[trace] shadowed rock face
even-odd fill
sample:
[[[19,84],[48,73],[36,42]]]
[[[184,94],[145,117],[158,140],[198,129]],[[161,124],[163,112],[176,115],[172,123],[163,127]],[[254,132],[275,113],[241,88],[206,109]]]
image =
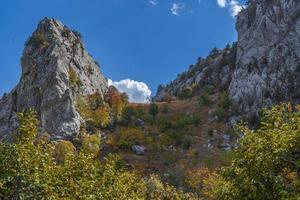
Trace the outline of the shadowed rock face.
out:
[[[175,96],[184,88],[195,84],[201,87],[205,84],[218,88],[222,88],[228,91],[230,98],[236,102],[239,106],[241,111],[249,116],[257,114],[258,110],[262,107],[268,107],[278,102],[285,101],[292,101],[300,104],[300,0],[249,0],[248,6],[240,12],[237,18],[236,28],[238,33],[238,41],[232,48],[218,52],[215,57],[210,56],[204,60],[206,62],[199,62],[188,71],[183,74],[166,86],[160,87],[154,100],[160,101],[167,92]],[[230,58],[223,62],[226,55]]]
[[[0,101],[0,135],[1,139],[8,140],[10,139],[13,131],[17,125],[16,113],[31,108],[36,110],[40,119],[41,125],[41,132],[48,132],[53,136],[72,137],[79,133],[80,127],[84,122],[75,108],[75,102],[76,96],[83,96],[93,94],[97,92],[102,95],[106,91],[108,86],[107,81],[100,71],[99,67],[92,58],[85,50],[79,34],[68,29],[67,27],[57,20],[46,18],[39,23],[36,31],[31,36],[26,43],[21,60],[22,69],[22,73],[20,81],[16,87],[9,94],[4,96]]]

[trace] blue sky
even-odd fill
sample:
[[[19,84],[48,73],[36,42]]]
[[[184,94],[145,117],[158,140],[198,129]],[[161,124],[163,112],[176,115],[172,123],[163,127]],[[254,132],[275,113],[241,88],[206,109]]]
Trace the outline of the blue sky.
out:
[[[11,90],[17,83],[21,74],[20,59],[25,41],[35,29],[39,20],[46,16],[55,18],[60,20],[68,26],[77,30],[82,33],[86,48],[100,64],[105,76],[115,81],[130,79],[145,82],[154,94],[159,83],[166,83],[175,78],[177,74],[187,69],[189,65],[194,63],[200,56],[205,57],[213,47],[223,48],[226,44],[236,41],[237,35],[235,29],[235,19],[232,15],[244,1],[230,0],[122,0],[2,0],[0,4],[0,56],[0,95]]]

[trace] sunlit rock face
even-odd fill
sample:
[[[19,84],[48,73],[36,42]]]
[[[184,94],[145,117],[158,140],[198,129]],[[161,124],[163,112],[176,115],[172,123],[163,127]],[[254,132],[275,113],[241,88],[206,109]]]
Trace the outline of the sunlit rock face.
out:
[[[17,125],[17,119],[16,114],[22,110],[33,109],[37,111],[40,121],[41,132],[47,132],[53,136],[72,137],[78,134],[83,120],[80,116],[75,107],[77,95],[83,96],[93,94],[97,92],[102,95],[106,91],[108,86],[106,78],[102,74],[98,65],[93,59],[85,50],[79,34],[75,31],[72,31],[60,22],[56,20],[45,18],[38,25],[37,29],[28,40],[25,45],[25,48],[21,59],[22,73],[20,81],[14,89],[0,100],[0,136],[2,140],[9,140],[13,132]]]
[[[242,11],[238,16],[236,25],[238,33],[238,37],[236,63],[236,68],[229,89],[231,98],[240,104],[241,109],[247,113],[256,113],[259,108],[271,106],[273,104],[282,101],[294,101],[299,102],[300,96],[300,5],[300,1],[296,0],[250,0],[247,8]]]
[[[217,51],[207,57],[207,58],[200,60],[187,71],[178,76],[176,79],[166,86],[160,86],[154,99],[156,101],[161,101],[167,93],[177,96],[183,88],[196,86],[200,87],[209,86],[223,89],[229,93],[229,97],[237,103],[242,113],[251,116],[257,115],[260,108],[264,107],[268,107],[276,103],[284,101],[289,101],[300,103],[300,0],[249,0],[247,6],[238,14],[237,19],[236,27],[238,34],[238,41],[232,47]]]

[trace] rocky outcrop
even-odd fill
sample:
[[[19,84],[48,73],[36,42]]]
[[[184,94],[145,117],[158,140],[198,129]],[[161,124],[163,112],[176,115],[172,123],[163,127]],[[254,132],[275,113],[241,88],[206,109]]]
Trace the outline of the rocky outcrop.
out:
[[[0,101],[0,138],[6,140],[10,139],[13,132],[17,125],[17,119],[16,114],[21,111],[32,108],[37,111],[40,120],[41,132],[46,132],[54,136],[67,137],[71,137],[79,133],[81,125],[84,121],[76,110],[76,97],[89,95],[97,92],[102,96],[108,87],[107,81],[101,73],[98,65],[89,54],[85,51],[80,34],[67,28],[67,27],[57,20],[45,18],[39,24],[36,31],[31,36],[26,43],[21,60],[22,72],[21,78],[19,84],[8,94],[3,97]]]
[[[189,70],[178,75],[178,77],[173,81],[166,85],[159,85],[157,93],[155,97],[154,96],[154,101],[167,101],[172,96],[181,97],[184,90],[188,89],[192,90],[192,95],[196,95],[200,92],[204,90],[208,90],[217,88],[222,90],[228,88],[231,81],[232,75],[235,68],[236,48],[236,44],[231,45],[233,46],[228,45],[224,50],[213,49],[210,53],[208,57],[204,59],[203,58],[199,58],[196,64],[190,66]]]
[[[154,100],[159,101],[168,93],[177,96],[184,88],[191,87],[202,87],[206,84],[212,87],[223,88],[228,91],[229,97],[237,103],[241,111],[249,116],[257,114],[258,110],[262,107],[268,107],[278,102],[285,101],[290,101],[300,103],[300,1],[296,0],[249,0],[247,7],[240,12],[237,18],[236,26],[238,34],[238,40],[235,47],[230,49],[231,55],[230,62],[220,62],[229,49],[222,51],[214,57],[210,56],[202,62],[199,62],[186,72],[182,74],[176,79],[166,86],[160,86]],[[208,75],[205,76],[205,71],[209,71]]]
[[[234,101],[238,102],[242,110],[247,113],[255,113],[259,108],[271,106],[274,103],[287,100],[294,101],[299,103],[300,97],[300,1],[296,0],[253,0],[249,2],[248,7],[241,12],[238,16],[236,25],[238,33],[238,37],[236,63],[236,70],[234,71],[233,78],[229,87],[230,96]]]

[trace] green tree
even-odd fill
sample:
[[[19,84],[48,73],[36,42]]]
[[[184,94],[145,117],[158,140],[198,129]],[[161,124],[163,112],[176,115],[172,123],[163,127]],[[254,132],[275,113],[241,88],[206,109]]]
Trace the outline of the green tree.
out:
[[[72,143],[68,141],[51,142],[41,143],[33,143],[38,129],[38,122],[35,111],[30,111],[18,114],[20,127],[17,130],[15,143],[0,143],[0,199],[30,199],[34,200],[45,199],[53,200],[60,199],[65,199],[92,200],[96,199],[111,200],[125,200],[160,199],[162,198],[151,198],[156,195],[156,188],[152,189],[140,175],[120,167],[120,157],[115,155],[107,155],[101,163],[96,156],[99,150],[100,141],[97,135],[83,137],[80,150],[76,150]],[[160,182],[160,188],[159,190],[165,199],[191,199],[188,194]]]
[[[208,194],[215,199],[234,200],[239,199],[252,200],[299,199],[300,197],[300,144],[300,107],[294,108],[289,104],[285,104],[275,106],[269,110],[263,110],[260,127],[256,131],[251,130],[244,125],[239,126],[239,130],[244,134],[239,143],[239,147],[235,152],[231,165],[222,170],[221,176],[214,176],[214,181],[210,182],[210,188],[212,188]]]
[[[158,112],[158,107],[156,103],[151,103],[150,107],[149,108],[149,114],[153,116],[153,119],[155,119],[155,118],[159,111]]]

